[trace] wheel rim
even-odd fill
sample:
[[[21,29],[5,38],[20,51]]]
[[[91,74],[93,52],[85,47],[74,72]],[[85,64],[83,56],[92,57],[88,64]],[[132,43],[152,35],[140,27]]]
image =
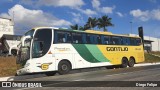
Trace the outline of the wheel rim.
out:
[[[63,64],[61,68],[64,72],[65,71],[68,69],[68,66],[65,64]]]
[[[128,64],[128,61],[125,59],[123,59],[122,62],[122,68],[126,68]]]
[[[132,59],[131,58],[129,62],[130,66],[134,66],[134,60]]]

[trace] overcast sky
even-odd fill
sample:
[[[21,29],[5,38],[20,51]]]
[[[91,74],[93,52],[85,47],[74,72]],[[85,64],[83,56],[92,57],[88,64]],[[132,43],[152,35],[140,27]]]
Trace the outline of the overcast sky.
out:
[[[131,23],[129,22],[132,22],[132,27],[133,33],[137,33],[137,29],[139,26],[143,26],[144,30],[144,34],[148,36],[160,37],[160,0],[0,0],[0,17],[5,17],[12,18],[14,12],[15,29],[15,33],[20,34],[22,34],[28,30],[34,27],[41,26],[46,26],[63,27],[68,28],[70,25],[75,24],[84,25],[89,17],[96,17],[98,18],[104,15],[107,15],[112,18],[112,22],[114,25],[114,27],[109,27],[108,30],[109,31],[113,33],[120,34],[127,34],[131,32]]]

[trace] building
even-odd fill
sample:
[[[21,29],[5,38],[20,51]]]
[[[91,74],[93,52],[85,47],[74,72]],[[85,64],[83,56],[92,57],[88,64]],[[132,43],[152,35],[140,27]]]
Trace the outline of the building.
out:
[[[4,33],[5,34],[14,35],[14,25],[12,19],[4,18],[0,17],[0,39]]]
[[[147,51],[160,51],[160,38],[156,38],[148,36],[144,36],[144,49]],[[137,36],[139,35],[133,34],[129,34],[129,36]]]
[[[20,35],[11,35],[3,34],[3,35],[0,39],[0,44],[1,42],[0,47],[0,52],[4,54],[10,54],[8,55],[15,54],[16,54],[18,49],[17,45],[19,44],[22,36]]]
[[[11,53],[11,49],[12,51],[17,50],[16,48],[20,41],[21,37],[22,36],[16,35],[14,35],[14,24],[12,20],[13,19],[5,18],[0,17],[0,54],[3,54],[1,53],[6,54],[10,54]]]

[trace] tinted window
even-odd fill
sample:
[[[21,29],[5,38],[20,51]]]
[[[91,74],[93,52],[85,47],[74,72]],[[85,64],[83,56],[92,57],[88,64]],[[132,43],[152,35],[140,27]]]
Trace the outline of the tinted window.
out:
[[[110,36],[102,36],[102,44],[110,44]]]
[[[115,45],[121,45],[121,37],[119,37],[113,36],[112,39],[112,44]]]
[[[86,34],[83,33],[82,36],[82,40],[85,45],[87,41],[86,38]]]
[[[99,35],[95,35],[95,40],[96,44],[102,44],[101,36]]]
[[[136,45],[140,45],[141,43],[141,39],[136,39]]]
[[[70,32],[57,31],[53,32],[55,33],[54,36],[54,43],[71,43],[72,41],[72,36]]]
[[[136,39],[135,38],[131,38],[130,41],[131,45],[136,45]]]
[[[101,44],[101,39],[100,35],[98,35],[88,34],[87,38],[88,44]]]
[[[130,38],[126,37],[123,37],[122,41],[123,39],[123,45],[130,45]]]
[[[82,42],[82,34],[78,33],[72,33],[73,41],[73,43],[77,43],[81,44]]]
[[[54,42],[57,43],[65,43],[66,42],[65,33],[66,32],[61,32],[55,31],[55,33],[54,37],[55,35],[54,39],[55,37]]]
[[[66,32],[65,36],[66,42],[67,43],[72,43],[72,36],[70,32]]]
[[[90,44],[91,42],[90,36],[92,36],[90,34],[86,34],[86,44]]]
[[[131,38],[131,45],[140,45],[141,43],[141,39],[139,38],[135,39],[137,38]]]

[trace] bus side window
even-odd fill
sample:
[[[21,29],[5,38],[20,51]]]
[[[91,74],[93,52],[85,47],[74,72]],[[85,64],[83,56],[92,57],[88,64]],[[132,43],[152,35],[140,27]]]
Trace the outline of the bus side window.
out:
[[[64,32],[56,31],[55,30],[55,34],[54,43],[64,43],[66,41],[65,38],[65,33]]]
[[[124,37],[122,38],[123,44],[124,45],[130,45],[130,38],[126,37]]]
[[[83,33],[82,36],[82,43],[85,44],[87,43],[86,36],[87,35]]]
[[[102,42],[102,44],[106,44],[106,45],[110,44],[110,36],[101,36]]]
[[[90,34],[86,34],[86,44],[91,44],[91,40],[90,37],[91,35]]]
[[[136,39],[136,45],[141,45],[141,39]]]
[[[96,35],[92,34],[90,36],[90,43],[93,44],[101,44],[101,40],[100,35]]]
[[[121,37],[119,37],[113,36],[112,39],[112,44],[115,45],[121,45]]]
[[[65,40],[64,38],[65,42],[66,43],[72,43],[72,36],[70,32],[66,32],[65,35]]]
[[[102,44],[101,36],[99,35],[95,35],[95,38],[96,44]]]
[[[90,38],[91,44],[95,44],[96,43],[95,40],[95,36],[94,35],[90,35]]]
[[[81,44],[82,42],[82,34],[78,33],[72,33],[73,39],[73,43],[79,44],[77,43]]]
[[[131,45],[136,45],[136,39],[135,38],[131,38],[130,41]]]

